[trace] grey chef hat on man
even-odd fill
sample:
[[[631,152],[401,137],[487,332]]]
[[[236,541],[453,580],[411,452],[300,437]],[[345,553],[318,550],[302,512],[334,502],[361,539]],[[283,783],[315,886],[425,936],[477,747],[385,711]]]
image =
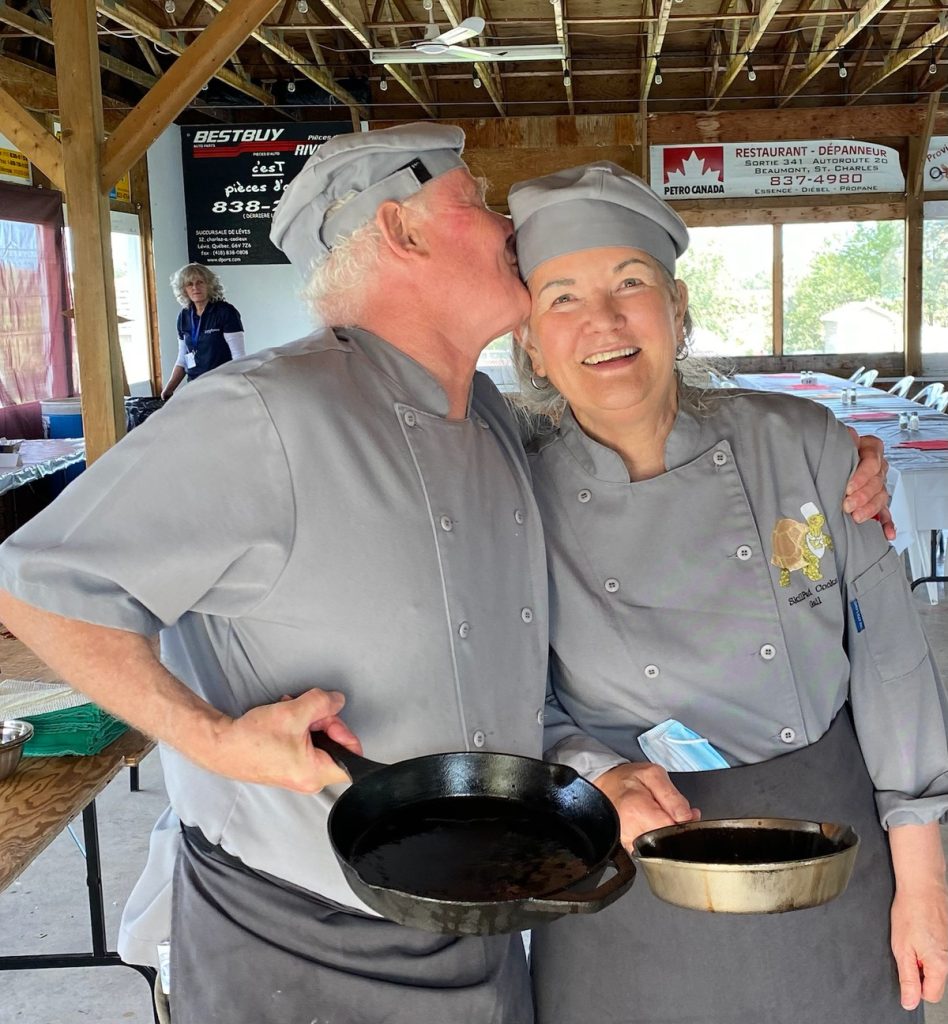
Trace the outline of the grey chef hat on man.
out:
[[[549,174],[514,185],[509,194],[509,206],[516,232],[516,245],[521,276],[527,279],[540,264],[555,257],[586,249],[619,246],[641,249],[656,259],[674,276],[676,260],[688,247],[688,231],[680,217],[639,178],[613,162],[601,161]]]
[[[270,237],[304,276],[327,257],[334,245],[373,218],[379,206],[387,200],[403,201],[415,193],[428,181],[448,171],[465,166],[460,157],[464,144],[464,132],[457,127],[430,123],[415,123],[397,127],[336,136],[319,146],[285,190],[272,219]]]

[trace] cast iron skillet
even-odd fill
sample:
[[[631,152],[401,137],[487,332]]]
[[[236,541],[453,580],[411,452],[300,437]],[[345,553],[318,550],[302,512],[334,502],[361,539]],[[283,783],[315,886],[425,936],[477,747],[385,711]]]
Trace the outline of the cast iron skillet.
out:
[[[612,903],[633,884],[635,867],[619,841],[619,820],[611,803],[598,789],[566,766],[508,754],[468,752],[428,755],[385,766],[359,757],[320,733],[313,733],[313,742],[350,774],[354,784],[335,802],[327,824],[333,849],[351,889],[371,908],[389,919],[408,926],[449,934],[495,934],[523,930],[571,913],[595,913]],[[617,872],[601,885],[597,885],[610,861]]]

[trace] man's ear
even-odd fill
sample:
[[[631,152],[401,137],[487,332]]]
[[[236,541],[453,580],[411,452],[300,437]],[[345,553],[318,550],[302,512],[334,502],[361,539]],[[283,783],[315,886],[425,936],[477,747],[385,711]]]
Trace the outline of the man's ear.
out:
[[[385,245],[395,257],[404,259],[427,251],[417,215],[412,209],[394,200],[387,200],[378,207],[375,217],[375,222],[382,235]]]

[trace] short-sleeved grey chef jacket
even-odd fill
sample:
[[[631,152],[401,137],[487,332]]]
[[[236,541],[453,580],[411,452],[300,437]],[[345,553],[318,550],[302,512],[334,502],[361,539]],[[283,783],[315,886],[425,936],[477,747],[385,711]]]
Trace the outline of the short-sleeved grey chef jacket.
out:
[[[851,699],[859,741],[877,792],[878,809],[884,826],[933,821],[948,810],[948,747],[945,694],[910,597],[901,564],[874,521],[858,526],[840,508],[856,454],[847,431],[818,405],[789,396],[732,393],[683,404],[666,445],[666,474],[633,484],[619,456],[586,436],[570,415],[532,461],[535,490],[544,520],[551,576],[551,671],[556,697],[581,730],[550,702],[546,740],[552,756],[593,777],[623,760],[644,760],[637,736],[670,717],[704,735],[734,765],[760,762],[811,744],[823,735],[847,697]],[[819,558],[821,579],[808,579],[799,567],[790,572],[789,586],[780,586],[781,566],[773,564],[775,533],[798,544],[814,504],[833,545]],[[777,561],[787,553],[785,540],[777,540]]]
[[[547,588],[542,534],[520,438],[498,391],[484,374],[475,374],[468,418],[451,422],[444,390],[419,364],[366,331],[322,331],[296,343],[234,362],[212,372],[123,440],[0,549],[0,585],[33,605],[70,617],[145,634],[161,631],[165,666],[212,704],[231,716],[315,686],[343,691],[347,699],[343,716],[374,760],[392,761],[429,752],[478,749],[540,756],[548,647]],[[347,906],[362,907],[343,879],[327,841],[326,820],[335,792],[310,796],[213,775],[166,747],[161,752],[171,801],[179,817],[249,865]],[[156,889],[168,879],[156,856]]]

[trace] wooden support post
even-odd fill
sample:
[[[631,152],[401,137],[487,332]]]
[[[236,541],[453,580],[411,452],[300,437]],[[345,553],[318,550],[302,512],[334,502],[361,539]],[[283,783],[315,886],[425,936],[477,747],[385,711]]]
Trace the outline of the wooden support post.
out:
[[[922,373],[921,356],[922,303],[923,279],[923,203],[921,191],[913,191],[912,182],[920,179],[915,170],[919,163],[924,164],[925,154],[921,136],[912,136],[909,141],[906,206],[905,213],[904,311],[904,343],[905,373],[917,376]]]
[[[73,249],[76,325],[87,462],[94,461],[125,434],[123,371],[118,335],[108,200],[100,185],[104,130],[94,0],[53,0],[52,8],[67,207]]]
[[[781,224],[773,224],[772,293],[772,346],[773,356],[782,357],[784,353],[784,334],[783,307],[784,303],[783,280],[783,232]]]

